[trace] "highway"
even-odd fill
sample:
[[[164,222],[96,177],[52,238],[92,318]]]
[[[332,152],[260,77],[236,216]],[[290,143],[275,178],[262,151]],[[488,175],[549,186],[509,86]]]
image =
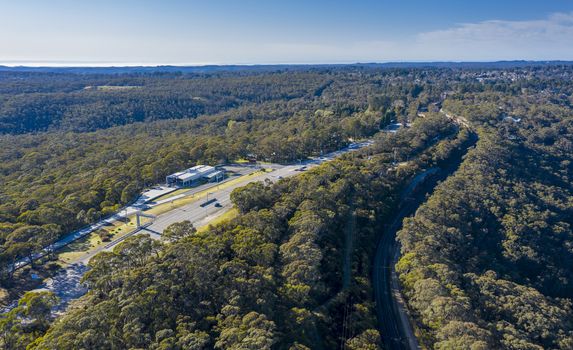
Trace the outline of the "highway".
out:
[[[184,206],[174,209],[164,214],[158,216],[152,223],[141,231],[154,234],[160,234],[170,225],[174,223],[189,220],[197,227],[203,226],[208,224],[210,218],[213,218],[232,208],[230,197],[231,192],[235,189],[246,185],[252,182],[269,180],[273,182],[278,180],[279,177],[286,177],[291,176],[297,173],[294,166],[285,166],[274,170],[270,172],[259,175],[220,189],[214,186],[207,194],[193,202]],[[207,205],[203,206],[208,200],[212,201]],[[217,202],[222,207],[216,207]]]
[[[301,167],[301,165],[296,165],[283,166],[274,164],[269,168],[273,171],[247,178],[230,186],[224,186],[213,184],[207,187],[199,187],[190,191],[187,196],[208,190],[208,195],[204,195],[191,203],[183,206],[176,206],[171,210],[157,216],[151,223],[116,240],[115,240],[83,257],[79,262],[86,264],[93,256],[102,251],[111,251],[116,245],[120,243],[128,237],[139,234],[149,234],[151,238],[157,239],[161,239],[162,232],[169,226],[174,223],[187,220],[194,224],[196,228],[206,225],[220,215],[231,209],[233,205],[230,199],[230,194],[234,189],[245,186],[249,183],[268,180],[272,182],[301,173],[295,170]],[[167,199],[167,204],[174,198],[183,198],[178,196]],[[308,164],[307,169],[317,165],[313,164]],[[153,208],[156,204],[152,202],[148,207]],[[209,200],[209,205],[201,206]],[[157,204],[164,203],[166,201],[159,201]]]
[[[262,167],[273,170],[254,177],[247,178],[230,186],[211,186],[207,195],[189,204],[179,207],[157,216],[152,223],[141,230],[140,232],[149,234],[154,238],[159,238],[162,232],[170,225],[174,223],[189,220],[196,227],[200,227],[206,225],[218,216],[231,209],[233,205],[230,199],[230,195],[233,190],[247,185],[248,183],[264,181],[276,182],[283,178],[286,178],[300,174],[317,166],[323,163],[331,160],[345,153],[365,147],[371,144],[370,140],[362,143],[355,143],[341,150],[327,154],[321,157],[306,160],[297,164],[287,165],[269,164]],[[203,206],[207,201],[216,199],[207,205]],[[113,249],[112,245],[105,249]]]
[[[322,163],[333,159],[341,155],[370,145],[372,141],[353,143],[342,149],[327,154],[323,156],[309,159],[294,165],[264,164],[265,168],[274,170],[272,174],[264,174],[258,177],[253,177],[231,187],[227,190],[214,189],[213,194],[219,201],[220,207],[215,207],[214,203],[198,211],[198,202],[182,208],[174,208],[172,213],[160,217],[157,223],[146,231],[154,238],[159,238],[158,236],[169,224],[180,221],[189,220],[201,226],[222,212],[231,209],[229,197],[233,189],[243,186],[250,182],[270,180],[274,182],[283,177],[287,177],[299,174],[296,170],[302,167],[309,169]],[[198,193],[210,188],[215,188],[217,184],[208,183],[192,188],[186,192],[167,199],[153,202],[157,199],[178,189],[174,187],[156,186],[143,192],[134,202],[111,215],[83,228],[68,234],[33,256],[34,260],[40,259],[52,251],[56,251],[81,238],[95,231],[133,215],[137,212],[171,201]],[[84,264],[94,255],[102,250],[109,250],[129,236],[140,233],[139,229],[125,236],[111,242],[103,248],[98,249],[80,260]],[[247,175],[257,170],[258,166],[232,165],[224,166],[227,171],[231,169],[241,175]],[[30,263],[30,258],[24,258],[17,261],[14,265],[14,269],[22,268]],[[219,184],[231,180],[227,178]]]
[[[214,218],[231,209],[233,205],[230,199],[230,195],[234,189],[242,187],[252,182],[263,182],[268,181],[273,182],[299,174],[304,171],[296,171],[302,167],[306,167],[305,171],[310,169],[320,164],[325,161],[333,159],[325,156],[323,160],[317,160],[306,162],[302,164],[283,166],[274,165],[272,171],[260,175],[256,177],[246,179],[243,181],[224,188],[213,187],[208,194],[194,202],[189,204],[172,210],[157,217],[152,223],[141,231],[153,234],[161,234],[165,228],[174,223],[189,220],[197,227],[205,226]],[[209,205],[202,206],[209,200]],[[217,203],[221,207],[216,207]]]
[[[234,189],[241,187],[253,182],[269,181],[274,183],[281,179],[297,175],[309,170],[325,162],[330,161],[344,154],[371,145],[372,140],[358,143],[353,143],[343,149],[303,161],[297,164],[286,165],[272,164],[265,164],[261,166],[272,171],[247,178],[230,186],[225,186],[214,184],[207,184],[191,189],[183,194],[177,195],[164,200],[143,202],[134,207],[141,209],[144,205],[150,208],[182,198],[186,196],[191,196],[208,191],[208,195],[204,195],[191,203],[183,206],[176,206],[171,210],[156,217],[152,223],[119,238],[85,255],[69,266],[74,266],[78,263],[86,265],[92,257],[102,251],[111,251],[115,246],[131,236],[139,234],[148,234],[152,238],[160,240],[163,231],[171,224],[187,220],[194,224],[196,228],[207,225],[218,216],[232,209],[233,205],[230,199],[230,195]],[[251,170],[240,172],[244,175],[249,174],[257,170],[260,166],[250,166]],[[229,166],[236,171],[238,166]],[[209,205],[203,205],[209,200]]]
[[[54,315],[64,313],[68,304],[88,291],[79,283],[83,275],[88,270],[87,264],[91,258],[98,253],[105,250],[111,250],[128,237],[138,234],[149,234],[152,238],[161,239],[161,233],[172,223],[189,220],[197,227],[207,225],[218,216],[231,209],[230,193],[235,189],[253,182],[268,180],[275,183],[281,179],[297,175],[344,154],[371,145],[372,140],[358,143],[354,143],[340,150],[291,165],[263,164],[263,167],[272,171],[249,177],[230,186],[223,186],[215,184],[207,184],[193,188],[184,193],[186,197],[209,189],[209,199],[215,198],[217,200],[204,207],[200,207],[207,199],[199,199],[191,203],[174,209],[160,215],[149,225],[111,242],[104,246],[85,255],[62,270],[52,278],[45,281],[44,285],[39,290],[46,290],[54,292],[60,299],[59,303],[53,311]],[[178,195],[168,199],[155,202],[153,200],[174,190],[159,186],[154,189],[144,193],[135,203],[110,217],[79,231],[73,232],[58,244],[60,248],[70,242],[104,225],[126,217],[145,207],[150,208],[183,196]],[[242,166],[248,168],[241,173],[244,175],[254,172],[257,167]],[[17,305],[13,303],[2,310],[2,313],[8,311]],[[214,205],[219,202],[220,208]]]
[[[178,195],[166,200],[154,201],[154,200],[179,189],[175,187],[168,187],[159,185],[143,191],[139,197],[130,204],[122,208],[117,212],[94,223],[75,231],[71,232],[48,246],[38,253],[34,254],[33,259],[37,260],[45,256],[52,251],[58,251],[73,242],[88,235],[93,232],[120,221],[124,221],[125,219],[146,208],[150,208],[164,203],[165,201],[169,201],[203,191],[216,185],[212,183],[208,183],[192,188],[187,192]],[[246,175],[256,171],[256,167],[238,166],[229,165],[224,167],[227,171],[231,169],[239,175]],[[23,258],[14,263],[14,269],[19,269],[29,264],[30,258]],[[277,167],[282,167],[271,163],[270,168]],[[220,183],[223,183],[232,179],[228,178]],[[122,241],[120,238],[117,242]]]

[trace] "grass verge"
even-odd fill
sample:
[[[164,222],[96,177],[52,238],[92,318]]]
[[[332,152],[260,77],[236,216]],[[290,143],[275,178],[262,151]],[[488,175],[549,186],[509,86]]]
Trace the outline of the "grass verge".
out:
[[[238,210],[235,208],[233,208],[218,216],[209,222],[209,224],[205,225],[202,226],[197,229],[198,232],[204,232],[208,230],[210,226],[216,226],[224,222],[225,222],[229,221],[238,216]]]
[[[133,215],[127,223],[121,222],[117,222],[104,228],[104,229],[110,233],[110,239],[107,241],[102,241],[97,231],[95,231],[61,249],[58,254],[58,259],[61,264],[70,264],[76,262],[92,252],[104,246],[110,242],[119,238],[135,230],[135,221]],[[147,218],[142,218],[143,220]]]

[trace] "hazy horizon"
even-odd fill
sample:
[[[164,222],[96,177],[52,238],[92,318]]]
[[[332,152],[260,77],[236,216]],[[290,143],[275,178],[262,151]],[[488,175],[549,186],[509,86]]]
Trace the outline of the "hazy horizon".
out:
[[[464,60],[460,61],[450,60],[442,60],[428,61],[424,60],[382,61],[366,61],[362,62],[358,61],[338,62],[273,62],[251,63],[219,63],[215,62],[195,63],[160,63],[138,62],[92,62],[70,61],[53,61],[37,62],[33,61],[11,62],[6,62],[0,61],[0,66],[11,68],[108,68],[151,67],[197,67],[220,66],[242,66],[246,67],[253,66],[283,66],[328,65],[348,65],[375,64],[381,65],[390,64],[436,64],[449,63],[453,64],[492,63],[515,62],[537,62],[541,63],[550,62],[573,62],[573,60],[560,59],[542,60],[517,60],[484,60],[480,61]]]

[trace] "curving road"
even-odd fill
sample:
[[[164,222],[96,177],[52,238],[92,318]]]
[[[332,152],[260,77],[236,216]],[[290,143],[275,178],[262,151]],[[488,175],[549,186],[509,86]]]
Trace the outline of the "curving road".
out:
[[[397,274],[395,270],[395,265],[399,257],[399,245],[396,239],[396,233],[401,229],[404,218],[413,214],[424,200],[427,193],[432,192],[439,180],[443,180],[458,168],[469,148],[477,142],[478,136],[470,130],[470,139],[465,150],[450,162],[448,166],[442,169],[434,168],[427,170],[415,177],[401,195],[398,211],[390,225],[386,227],[378,243],[373,268],[373,281],[377,315],[381,336],[386,349],[396,350],[409,349],[421,349],[412,327],[400,289]]]
[[[386,349],[420,349],[406,311],[404,302],[399,289],[398,280],[394,267],[399,255],[397,247],[396,233],[402,226],[403,219],[414,212],[418,205],[417,201],[411,200],[410,197],[427,177],[440,172],[435,167],[416,176],[402,194],[400,209],[389,226],[385,230],[378,244],[374,262],[373,279],[378,321],[380,330],[384,344]]]

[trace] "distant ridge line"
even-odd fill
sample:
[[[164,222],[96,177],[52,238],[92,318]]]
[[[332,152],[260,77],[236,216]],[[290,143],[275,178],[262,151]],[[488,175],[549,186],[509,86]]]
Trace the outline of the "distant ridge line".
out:
[[[176,65],[138,66],[68,66],[12,66],[0,65],[0,72],[54,73],[99,74],[158,73],[201,73],[224,72],[268,72],[286,70],[295,71],[299,70],[335,68],[339,69],[374,68],[384,69],[401,68],[451,68],[490,69],[515,68],[537,66],[554,66],[573,65],[573,61],[559,60],[540,61],[514,60],[513,61],[469,62],[440,61],[430,62],[406,62],[368,63],[352,63],[344,64],[340,63],[328,64],[264,64],[242,65],[238,64],[232,65],[210,65],[182,66]]]

